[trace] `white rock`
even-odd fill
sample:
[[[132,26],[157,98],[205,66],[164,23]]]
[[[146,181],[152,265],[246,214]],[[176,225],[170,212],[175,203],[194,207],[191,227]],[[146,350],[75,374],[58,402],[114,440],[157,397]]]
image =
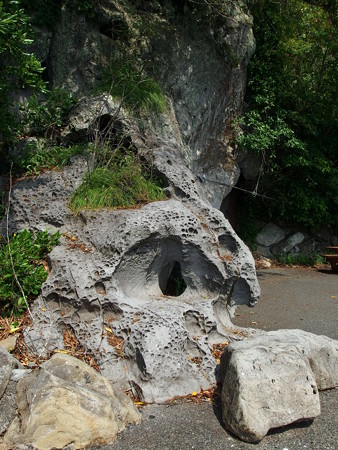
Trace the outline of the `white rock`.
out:
[[[222,356],[221,363],[221,376],[224,381],[222,393],[222,413],[225,426],[242,439],[249,442],[256,442],[262,439],[270,428],[280,427],[301,420],[305,420],[316,417],[320,412],[320,407],[318,390],[338,386],[338,359],[337,342],[324,336],[318,336],[299,330],[280,330],[262,335],[240,342],[236,342],[229,345]]]

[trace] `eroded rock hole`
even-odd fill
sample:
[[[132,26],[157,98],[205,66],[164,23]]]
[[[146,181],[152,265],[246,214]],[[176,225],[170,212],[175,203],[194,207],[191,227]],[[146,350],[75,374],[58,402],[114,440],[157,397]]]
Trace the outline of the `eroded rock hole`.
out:
[[[162,275],[160,278],[160,287],[164,295],[172,296],[177,297],[183,294],[187,286],[182,275],[181,270],[181,264],[176,261],[174,263],[168,264],[164,267],[162,271]]]
[[[122,18],[116,17],[118,18],[112,18],[109,22],[105,22],[100,25],[99,32],[103,35],[114,40],[127,40],[129,35],[129,32],[128,25]]]

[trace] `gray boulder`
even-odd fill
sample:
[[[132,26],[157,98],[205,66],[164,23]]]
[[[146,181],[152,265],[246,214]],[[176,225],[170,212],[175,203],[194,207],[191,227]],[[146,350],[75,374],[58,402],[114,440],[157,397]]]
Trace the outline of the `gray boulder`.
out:
[[[60,448],[70,445],[76,449],[91,445],[103,445],[112,443],[119,432],[123,430],[125,426],[132,423],[136,424],[140,422],[141,416],[132,402],[126,395],[115,388],[104,378],[84,363],[68,355],[57,354],[39,368],[20,380],[17,387],[18,416],[12,423],[5,436],[5,444],[10,448],[20,446],[31,446],[40,450],[55,448]]]
[[[291,252],[296,253],[300,252],[299,251],[298,245],[302,244],[305,238],[304,234],[300,232],[296,232],[281,242],[273,246],[271,250],[274,255],[283,254],[287,254]]]
[[[4,349],[0,346],[0,435],[2,435],[7,429],[14,418],[17,409],[16,402],[16,386],[15,371],[22,369],[22,365]]]
[[[221,359],[221,377],[224,381],[222,392],[222,415],[225,426],[242,439],[248,442],[258,442],[265,436],[269,429],[286,425],[297,421],[312,419],[320,414],[320,406],[318,390],[332,388],[338,386],[338,342],[323,336],[318,336],[299,330],[280,330],[231,344],[226,348]]]
[[[279,242],[283,239],[284,239],[285,235],[284,231],[278,226],[271,222],[266,225],[263,228],[257,235],[256,238],[256,242],[261,245],[267,247],[268,247]]]

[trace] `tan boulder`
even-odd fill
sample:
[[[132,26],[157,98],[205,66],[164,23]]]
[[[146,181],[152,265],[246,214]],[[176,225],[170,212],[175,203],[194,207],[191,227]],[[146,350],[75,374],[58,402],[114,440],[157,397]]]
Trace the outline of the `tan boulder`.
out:
[[[38,369],[19,381],[17,388],[18,415],[12,423],[5,436],[5,444],[9,447],[20,445],[28,445],[40,450],[55,448],[61,448],[71,444],[75,448],[81,448],[91,445],[103,445],[112,443],[119,432],[123,430],[127,424],[140,422],[141,416],[132,402],[123,392],[113,387],[111,383],[83,362],[68,355],[56,354]]]

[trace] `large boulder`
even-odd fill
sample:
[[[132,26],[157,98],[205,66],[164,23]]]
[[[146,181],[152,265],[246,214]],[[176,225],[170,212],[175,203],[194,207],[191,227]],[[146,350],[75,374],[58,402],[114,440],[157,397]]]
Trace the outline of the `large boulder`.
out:
[[[291,253],[295,253],[299,252],[299,250],[298,245],[302,244],[305,238],[304,234],[301,232],[296,232],[281,242],[280,242],[272,247],[272,253],[276,255],[283,254]]]
[[[103,114],[116,120],[132,144],[144,158],[148,159],[167,185],[168,200],[149,204],[135,210],[83,211],[75,217],[67,207],[67,202],[74,189],[78,186],[87,167],[85,158],[76,158],[61,172],[47,172],[34,179],[24,180],[13,187],[9,225],[13,232],[23,228],[59,230],[63,235],[60,246],[55,248],[49,256],[50,274],[42,289],[41,296],[32,307],[34,319],[25,336],[26,343],[33,353],[40,354],[64,347],[63,333],[67,327],[71,327],[79,343],[97,359],[105,376],[127,388],[131,382],[136,393],[147,401],[161,401],[176,395],[185,395],[194,390],[206,389],[214,383],[215,360],[212,356],[213,345],[225,341],[235,328],[230,320],[238,304],[254,305],[260,294],[252,254],[235,233],[222,213],[209,204],[207,190],[187,166],[187,162],[175,137],[175,130],[168,128],[162,138],[150,129],[142,132],[135,121],[125,115],[109,95],[93,98],[93,108],[88,107],[88,100],[81,102],[63,136],[82,136]],[[169,286],[179,282],[186,288],[177,293]],[[121,341],[122,348],[113,345]]]
[[[225,426],[242,439],[248,442],[259,442],[271,428],[280,427],[297,421],[312,419],[320,414],[319,390],[336,387],[338,383],[338,342],[323,336],[318,336],[299,330],[280,330],[231,344],[225,350],[221,359],[221,377],[224,381],[222,391],[222,415]]]
[[[67,4],[63,6],[55,21],[52,31],[38,30],[38,37],[32,50],[41,57],[52,86],[61,87],[76,94],[78,98],[97,90],[98,82],[105,78],[105,74],[121,56],[121,49],[126,48],[128,53],[134,48],[133,58],[136,62],[141,54],[144,62],[138,61],[140,67],[145,67],[160,84],[168,97],[172,106],[170,121],[176,122],[187,164],[195,175],[204,174],[208,197],[212,205],[219,208],[224,198],[238,181],[240,171],[233,154],[234,130],[234,120],[241,111],[246,81],[246,67],[256,45],[252,30],[252,19],[244,0],[231,1],[215,7],[208,7],[205,1],[197,6],[192,2],[159,2],[155,0],[145,2],[105,0],[96,4],[92,17]],[[147,115],[141,119],[146,124],[150,119]],[[157,130],[160,134],[163,128],[160,123]]]
[[[76,449],[91,445],[103,445],[112,443],[119,432],[123,430],[125,426],[132,423],[136,424],[140,422],[141,416],[132,402],[126,395],[115,388],[107,380],[81,361],[68,355],[57,354],[39,368],[20,380],[17,387],[18,416],[12,423],[5,436],[5,444],[10,448],[20,446],[31,446],[40,450],[55,448],[62,448],[69,445]]]

